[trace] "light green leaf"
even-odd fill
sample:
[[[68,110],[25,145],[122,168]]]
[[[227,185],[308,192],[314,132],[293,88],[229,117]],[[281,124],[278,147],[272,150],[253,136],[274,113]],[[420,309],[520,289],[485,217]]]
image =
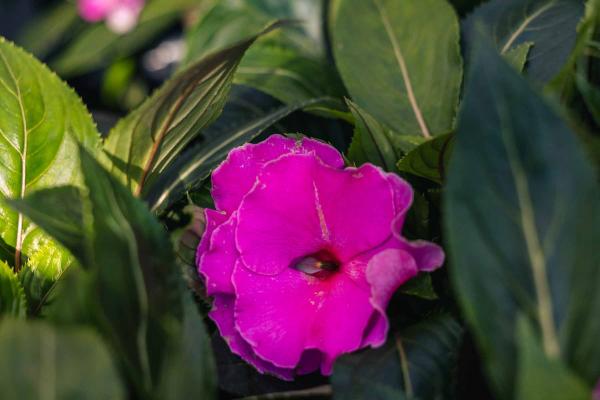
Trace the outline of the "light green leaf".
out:
[[[141,201],[137,199],[90,155],[81,148],[81,166],[87,191],[81,191],[78,199],[75,190],[63,188],[39,192],[38,196],[11,203],[24,212],[53,236],[61,240],[77,258],[87,272],[71,276],[76,280],[68,280],[56,295],[57,306],[51,309],[53,318],[64,323],[88,323],[95,327],[105,338],[118,359],[136,396],[144,398],[158,392],[159,378],[162,374],[183,374],[183,370],[167,371],[168,357],[173,356],[174,348],[181,350],[182,325],[181,278],[167,233]],[[79,212],[65,212],[62,225],[45,207],[50,207],[61,198]],[[73,281],[78,289],[73,291]],[[211,374],[208,369],[201,373]],[[76,232],[80,232],[78,241]]]
[[[6,400],[71,399],[90,400],[118,400],[127,398],[121,381],[115,368],[110,354],[95,333],[87,329],[59,329],[42,322],[29,322],[4,319],[0,324],[0,385],[2,389],[2,398]]]
[[[343,356],[335,362],[332,380],[334,399],[355,400],[369,399],[376,400],[394,400],[413,399],[430,400],[445,398],[448,389],[452,384],[452,374],[458,354],[458,350],[462,335],[462,327],[451,317],[446,314],[435,316],[390,335],[388,342],[382,348],[365,350],[358,353]]]
[[[234,46],[209,56],[191,65],[168,81],[153,95],[139,107],[119,122],[111,131],[104,144],[105,160],[110,172],[129,187],[137,195],[146,195],[160,174],[166,170],[188,143],[217,118],[221,112],[230,89],[233,75],[244,53],[258,36],[254,36]],[[276,28],[280,24],[275,23],[263,32]]]
[[[518,378],[515,398],[519,400],[592,400],[591,390],[563,364],[558,359],[549,359],[534,334],[532,326],[524,316],[517,320],[517,333],[516,342],[519,348]]]
[[[481,39],[473,53],[448,180],[445,199],[446,228],[455,289],[467,318],[473,328],[489,373],[499,398],[513,399],[517,364],[517,346],[514,335],[518,315],[523,314],[539,329],[544,352],[549,359],[560,359],[590,386],[600,375],[600,319],[589,317],[600,313],[600,293],[597,289],[600,273],[596,245],[600,239],[600,210],[597,205],[600,198],[595,175],[573,133],[555,111],[540,98],[517,72],[502,60],[488,41]]]
[[[128,56],[142,48],[158,35],[177,22],[183,10],[197,5],[197,0],[155,0],[147,3],[142,12],[137,26],[130,32],[122,35],[113,32],[102,22],[87,26],[85,30],[77,35],[71,43],[60,53],[51,59],[50,66],[62,76],[67,77],[79,75],[107,65],[116,59]],[[72,3],[70,7],[76,7]]]
[[[459,49],[459,24],[453,8],[444,0],[336,0],[332,12],[333,47],[336,63],[352,100],[383,124],[399,134],[431,136],[449,132],[453,128],[462,75],[462,61]]]
[[[0,260],[0,316],[5,316],[24,317],[27,312],[27,302],[23,288],[21,285],[17,276],[11,268],[4,262]]]
[[[425,178],[437,183],[443,183],[446,168],[448,164],[452,150],[454,139],[453,134],[445,134],[439,136],[420,145],[410,152],[398,162],[398,170],[407,173]]]
[[[464,22],[464,28],[467,48],[471,48],[472,38],[478,24],[493,37],[495,44],[503,55],[520,44],[528,42],[533,43],[529,56],[529,62],[527,66],[527,73],[532,79],[542,82],[548,82],[558,73],[567,59],[575,44],[577,25],[584,13],[584,1],[578,0],[491,0],[474,10]]]
[[[77,156],[77,143],[82,144],[93,151],[98,150],[99,136],[89,114],[76,94],[43,65],[21,49],[0,38],[0,238],[4,248],[13,248],[12,256],[4,259],[18,271],[27,263],[27,259],[41,259],[39,252],[54,258],[45,261],[62,269],[67,266],[61,262],[65,256],[63,251],[49,251],[48,247],[55,247],[54,243],[38,228],[20,214],[7,207],[2,200],[9,198],[21,198],[39,189],[68,184],[77,184],[81,178]]]
[[[533,44],[532,42],[524,42],[511,48],[504,53],[504,56],[508,63],[512,65],[519,71],[523,71],[526,63],[528,55]]]

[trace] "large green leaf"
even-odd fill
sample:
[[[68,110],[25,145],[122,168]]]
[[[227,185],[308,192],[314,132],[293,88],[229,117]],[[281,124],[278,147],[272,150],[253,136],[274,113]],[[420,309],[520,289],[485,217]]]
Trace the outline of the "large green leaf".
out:
[[[68,285],[56,295],[58,304],[53,317],[62,322],[75,318],[72,322],[90,323],[102,333],[118,357],[132,390],[140,397],[145,398],[158,391],[160,382],[164,379],[170,381],[175,378],[160,378],[164,374],[184,374],[181,358],[173,359],[177,354],[192,351],[189,356],[196,358],[199,350],[181,347],[190,345],[187,330],[199,331],[198,323],[184,320],[182,326],[181,281],[168,235],[142,202],[137,199],[92,157],[82,149],[81,164],[87,189],[79,194],[72,188],[46,190],[32,197],[10,203],[21,210],[69,249],[78,259],[87,272],[77,276],[77,286],[84,289],[82,294],[75,295]],[[55,217],[46,207],[51,207],[60,199],[71,204],[72,210],[63,210],[62,218]],[[199,397],[210,398],[210,367],[201,372],[208,382],[197,390],[209,390]],[[185,318],[196,318],[190,314]]]
[[[165,171],[146,197],[153,211],[160,212],[177,200],[187,191],[192,189],[210,174],[210,171],[222,161],[230,150],[255,138],[265,130],[293,112],[313,105],[328,104],[328,98],[317,98],[294,104],[271,106],[262,109],[256,104],[230,104],[218,121],[202,133],[202,142],[188,151],[173,167]]]
[[[545,355],[550,359],[561,359],[590,385],[600,374],[600,319],[589,317],[600,313],[600,293],[597,289],[600,271],[596,248],[600,237],[599,194],[595,176],[574,135],[555,111],[542,100],[516,71],[503,62],[489,42],[482,39],[473,54],[448,180],[445,208],[446,221],[454,284],[465,313],[475,332],[490,375],[501,398],[513,398],[516,366],[515,328],[517,315],[523,313],[539,331]]]
[[[27,302],[23,288],[20,283],[18,277],[10,267],[4,262],[0,260],[0,316],[7,315],[17,317],[23,317],[26,315],[27,307]]]
[[[77,142],[95,151],[99,143],[99,136],[87,111],[73,91],[36,59],[0,37],[0,239],[4,246],[13,249],[11,257],[6,259],[5,251],[0,252],[1,256],[18,271],[25,265],[27,259],[41,259],[35,254],[42,252],[51,259],[44,260],[55,264],[57,274],[69,264],[62,251],[48,251],[49,247],[57,250],[52,240],[20,214],[3,205],[2,198],[21,198],[39,189],[68,184],[76,184],[80,179],[77,151]]]
[[[459,49],[459,24],[453,8],[444,0],[338,0],[334,3],[332,19],[333,45],[335,59],[343,80],[354,102],[364,109],[376,119],[399,134],[421,135],[427,137],[452,131],[457,106],[462,74],[462,61]]]
[[[517,385],[516,398],[520,400],[588,400],[592,398],[590,389],[576,376],[563,365],[560,360],[548,358],[537,339],[529,322],[524,318],[518,318],[517,323],[517,341],[519,349],[519,373]]]
[[[450,315],[437,315],[392,335],[383,347],[341,357],[335,364],[332,380],[334,399],[357,400],[362,399],[385,400],[400,400],[417,398],[423,400],[430,400],[444,398],[451,383],[451,377],[458,353],[458,349],[462,335],[462,327]]]
[[[123,119],[111,130],[104,146],[106,162],[110,171],[138,195],[145,195],[158,177],[179,155],[183,148],[207,126],[214,121],[221,112],[229,91],[234,73],[244,53],[259,35],[255,35],[225,50],[213,54],[191,65],[168,81],[151,97],[138,108]],[[264,33],[280,25],[275,23],[264,31]]]
[[[478,24],[483,26],[493,37],[495,44],[503,55],[517,46],[527,42],[532,43],[527,66],[528,75],[533,79],[543,82],[551,80],[560,70],[567,59],[575,44],[577,26],[584,12],[584,1],[580,0],[491,0],[479,7],[466,19],[464,25],[467,46],[471,44],[470,38],[473,34]]]
[[[0,385],[2,389],[2,398],[6,400],[71,399],[92,400],[117,400],[126,398],[125,392],[110,355],[104,344],[95,333],[87,329],[58,329],[46,323],[5,320],[0,323]]]
[[[148,2],[141,14],[138,24],[132,31],[122,35],[112,31],[102,22],[88,26],[82,32],[78,33],[69,45],[61,52],[52,59],[50,65],[62,76],[68,77],[82,74],[107,65],[115,60],[132,54],[145,46],[177,21],[183,11],[198,4],[196,0],[153,0]],[[74,7],[71,3],[69,7]]]

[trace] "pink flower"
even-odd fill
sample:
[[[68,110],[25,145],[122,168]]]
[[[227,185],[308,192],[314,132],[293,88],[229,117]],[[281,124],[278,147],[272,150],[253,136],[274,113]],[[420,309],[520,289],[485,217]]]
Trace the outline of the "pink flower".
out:
[[[105,19],[108,27],[116,33],[125,33],[132,29],[136,24],[139,16],[144,6],[144,0],[78,0],[78,5],[79,13],[82,18],[90,22],[97,22]]]
[[[593,391],[592,396],[592,400],[600,400],[600,381],[599,379]]]
[[[233,150],[212,175],[212,194],[217,210],[206,210],[206,229],[197,251],[198,268],[205,281],[208,294],[214,297],[213,307],[209,315],[233,351],[259,370],[287,379],[318,370],[325,375],[331,374],[334,360],[340,355],[369,346],[380,346],[386,341],[388,322],[385,311],[391,296],[398,287],[421,271],[431,271],[441,266],[444,259],[443,251],[435,244],[422,241],[410,242],[391,231],[402,227],[405,215],[412,201],[412,188],[403,180],[368,163],[358,168],[344,166],[344,159],[334,147],[312,139],[296,140],[274,135],[260,144],[248,144]]]

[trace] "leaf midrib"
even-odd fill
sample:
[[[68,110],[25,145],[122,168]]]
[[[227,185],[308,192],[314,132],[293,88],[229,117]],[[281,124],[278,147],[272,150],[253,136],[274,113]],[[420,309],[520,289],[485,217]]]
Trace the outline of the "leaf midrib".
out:
[[[554,0],[541,7],[536,11],[530,15],[524,20],[508,39],[505,43],[501,50],[501,54],[505,54],[509,50],[516,40],[524,31],[527,27],[530,24],[537,18],[556,4],[556,0]]]
[[[501,136],[506,151],[510,169],[515,183],[521,226],[525,240],[525,243],[534,281],[534,285],[538,302],[537,312],[541,331],[543,348],[548,357],[553,358],[560,356],[560,347],[553,312],[553,302],[548,280],[547,260],[537,230],[531,195],[525,172],[519,156],[516,145],[507,127],[502,123]],[[505,121],[504,114],[499,111],[501,123]]]
[[[0,56],[7,69],[8,73],[15,84],[16,93],[10,90],[17,100],[19,105],[22,122],[23,132],[23,147],[21,151],[17,150],[21,160],[21,169],[20,198],[24,198],[26,187],[26,164],[28,148],[28,134],[27,121],[21,93],[19,83],[15,75],[2,50],[0,48]],[[18,211],[17,230],[17,236],[15,246],[15,271],[18,272],[21,267],[21,254],[23,237],[23,214]]]
[[[373,3],[379,14],[384,26],[387,35],[393,47],[395,57],[400,69],[410,104],[422,134],[426,138],[430,138],[431,136],[415,96],[407,66],[403,54],[394,34],[392,27],[389,20],[384,12],[383,7],[380,2],[380,0],[372,0]]]

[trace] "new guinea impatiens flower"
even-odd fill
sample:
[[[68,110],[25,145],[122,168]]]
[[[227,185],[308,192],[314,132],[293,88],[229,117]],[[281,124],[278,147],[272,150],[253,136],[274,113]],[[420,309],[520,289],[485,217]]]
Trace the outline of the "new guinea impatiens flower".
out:
[[[82,18],[89,22],[96,22],[105,20],[108,27],[116,33],[125,33],[129,31],[136,25],[139,15],[143,9],[145,0],[78,0],[78,10]]]
[[[359,167],[345,167],[343,158],[335,148],[316,140],[305,138],[298,140],[275,134],[259,144],[247,144],[231,151],[226,160],[212,173],[212,193],[216,210],[206,210],[206,228],[197,251],[197,263],[209,295],[215,298],[209,315],[232,350],[260,371],[290,380],[297,374],[305,374],[318,370],[325,375],[331,374],[335,359],[341,355],[369,346],[375,347],[384,344],[388,332],[387,305],[395,289],[422,271],[431,271],[443,265],[444,253],[437,245],[423,241],[408,242],[400,234],[405,215],[412,202],[413,190],[405,181],[370,164]]]

